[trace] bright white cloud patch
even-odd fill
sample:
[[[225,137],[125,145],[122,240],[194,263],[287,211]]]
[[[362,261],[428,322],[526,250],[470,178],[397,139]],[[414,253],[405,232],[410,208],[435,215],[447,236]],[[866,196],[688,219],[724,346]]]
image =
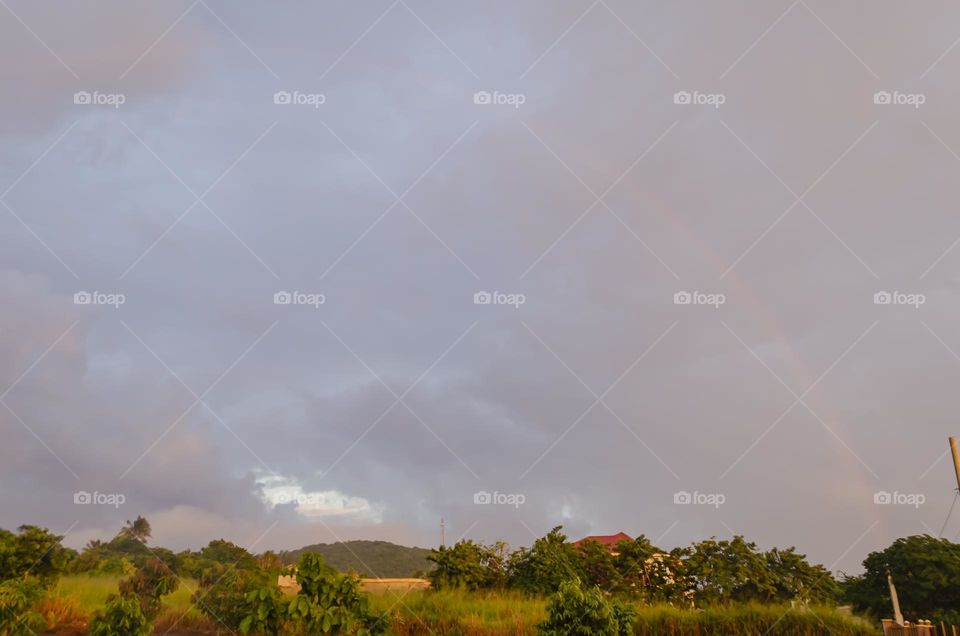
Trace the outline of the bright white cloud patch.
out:
[[[262,488],[261,495],[263,500],[271,510],[277,506],[293,505],[298,514],[306,518],[329,517],[348,517],[371,523],[382,523],[382,506],[373,504],[365,498],[352,496],[335,490],[307,491],[294,478],[275,475],[269,475],[258,478],[257,482]]]

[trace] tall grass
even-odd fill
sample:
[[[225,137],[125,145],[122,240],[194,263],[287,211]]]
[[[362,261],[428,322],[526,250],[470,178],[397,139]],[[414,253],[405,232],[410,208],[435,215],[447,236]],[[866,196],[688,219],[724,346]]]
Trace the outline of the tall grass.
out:
[[[536,634],[536,625],[546,617],[547,599],[532,598],[513,592],[487,593],[470,593],[455,591],[411,591],[405,595],[398,593],[386,593],[374,596],[374,604],[380,611],[390,611],[392,632],[400,636],[419,636],[433,633],[443,636],[524,636]],[[714,636],[718,635],[757,636],[878,636],[879,627],[859,618],[846,615],[832,608],[820,607],[791,609],[783,606],[753,604],[717,607],[704,610],[691,610],[662,605],[648,606],[637,604],[638,618],[635,631],[638,636]]]
[[[371,595],[371,604],[378,610],[390,613],[391,633],[397,636],[419,636],[429,634],[444,636],[534,636],[536,625],[547,617],[547,599],[527,596],[513,591],[483,592],[409,590],[380,592]],[[680,609],[666,605],[646,606],[637,604],[636,636],[713,636],[717,635],[760,636],[878,636],[880,627],[827,607],[799,608],[754,604],[727,606],[698,610]],[[90,613],[102,607],[110,594],[116,593],[120,577],[76,575],[62,577],[55,591],[55,601],[45,606],[48,623],[64,625],[84,622]],[[197,582],[188,580],[182,582],[177,591],[163,598],[164,610],[155,623],[156,633],[172,632],[215,633],[220,625],[200,613],[189,601]]]
[[[84,611],[91,612],[104,606],[109,595],[118,593],[118,586],[121,579],[126,577],[115,575],[89,575],[81,574],[61,577],[53,591],[54,595],[74,599]],[[197,582],[191,579],[182,579],[179,583],[177,590],[163,598],[163,605],[174,610],[186,611],[192,606],[191,597],[197,586]]]
[[[744,604],[711,608],[704,610],[686,610],[668,606],[638,606],[639,615],[636,630],[637,636],[712,636],[718,634],[736,634],[740,636],[826,636],[832,634],[838,636],[875,636],[880,633],[879,627],[863,619],[842,613],[833,608],[825,607],[795,608],[773,605]]]
[[[392,630],[399,636],[416,635],[434,633],[443,635],[484,636],[502,636],[535,633],[535,625],[546,617],[546,600],[526,596],[517,592],[413,591],[404,593],[391,591],[372,595],[372,606],[381,611],[390,611]]]

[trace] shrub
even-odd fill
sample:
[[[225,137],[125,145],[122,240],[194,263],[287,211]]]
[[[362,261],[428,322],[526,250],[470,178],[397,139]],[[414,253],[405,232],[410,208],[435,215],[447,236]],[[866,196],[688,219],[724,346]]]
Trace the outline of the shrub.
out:
[[[159,613],[161,606],[161,597],[176,590],[178,584],[178,580],[171,570],[164,562],[157,558],[152,558],[132,577],[120,582],[119,588],[122,596],[136,598],[140,604],[142,612],[149,620],[153,620]]]
[[[90,623],[90,636],[145,636],[151,632],[152,628],[142,610],[138,599],[133,596],[112,596],[108,601],[104,609],[95,613]]]
[[[633,633],[636,611],[617,602],[611,603],[597,586],[584,590],[579,579],[572,579],[561,584],[557,593],[552,597],[547,609],[548,615],[547,619],[538,625],[538,633],[544,636],[625,636]]]
[[[286,608],[282,603],[282,593],[278,587],[268,585],[250,591],[247,595],[243,604],[243,617],[239,625],[239,631],[244,634],[253,633],[264,634],[268,636],[275,636],[279,634],[286,619]]]
[[[288,605],[287,616],[310,634],[353,634],[365,636],[385,633],[388,623],[388,616],[370,610],[367,595],[360,592],[358,579],[339,574],[325,564],[323,557],[315,553],[306,553],[301,556],[297,572],[297,580],[301,587],[295,599]]]
[[[248,596],[254,591],[268,586],[270,582],[264,572],[253,570],[237,570],[223,565],[207,569],[200,578],[200,586],[193,596],[193,601],[202,613],[231,630],[239,630],[243,621],[247,616]]]
[[[0,583],[0,636],[23,636],[35,634],[46,626],[42,615],[35,611],[35,606],[44,594],[44,589],[37,581],[29,579],[12,579]]]

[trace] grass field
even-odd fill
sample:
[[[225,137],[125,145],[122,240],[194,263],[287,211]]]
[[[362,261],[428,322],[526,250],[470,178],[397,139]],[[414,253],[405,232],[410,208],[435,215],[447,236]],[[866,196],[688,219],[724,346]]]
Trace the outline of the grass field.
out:
[[[103,607],[109,594],[117,594],[119,581],[125,577],[106,575],[91,576],[85,575],[62,576],[55,589],[57,594],[64,597],[71,597],[77,600],[84,611],[91,612]],[[163,598],[163,604],[173,610],[184,611],[191,608],[191,597],[197,586],[196,580],[188,579],[182,579],[177,590]]]
[[[546,616],[547,601],[509,592],[487,594],[456,592],[412,591],[404,595],[389,592],[374,596],[374,606],[381,611],[389,611],[393,633],[402,636],[437,634],[444,636],[515,636],[536,634],[535,626]],[[637,606],[639,616],[636,632],[638,636],[713,636],[719,634],[745,636],[876,636],[880,633],[878,626],[859,618],[849,616],[831,608],[792,609],[788,607],[753,604],[697,610],[678,609],[670,606]]]
[[[522,636],[536,634],[536,625],[546,617],[547,601],[514,592],[476,593],[448,591],[410,590],[405,593],[389,590],[371,595],[373,608],[390,614],[391,634],[398,636],[417,636],[429,634],[444,636]],[[680,609],[668,606],[637,606],[639,617],[636,627],[637,636],[711,636],[719,634],[743,636],[878,636],[880,628],[862,619],[844,614],[832,608],[797,608],[752,604],[699,610]],[[155,634],[216,634],[216,622],[203,616],[189,602],[197,582],[184,579],[176,591],[163,599],[164,611],[155,624]],[[55,588],[62,601],[59,606],[87,616],[103,606],[108,596],[116,592],[121,576],[64,576]],[[83,630],[68,633],[83,634]]]

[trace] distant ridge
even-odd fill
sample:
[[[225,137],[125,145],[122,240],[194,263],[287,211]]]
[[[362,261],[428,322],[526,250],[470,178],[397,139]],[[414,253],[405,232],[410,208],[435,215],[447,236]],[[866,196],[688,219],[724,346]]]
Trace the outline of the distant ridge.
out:
[[[407,547],[384,541],[355,540],[339,543],[310,545],[296,550],[280,552],[280,556],[284,563],[291,564],[297,562],[303,552],[313,552],[321,554],[329,565],[340,572],[355,572],[367,577],[394,578],[403,578],[419,576],[432,569],[433,564],[425,559],[431,550],[417,547]]]

